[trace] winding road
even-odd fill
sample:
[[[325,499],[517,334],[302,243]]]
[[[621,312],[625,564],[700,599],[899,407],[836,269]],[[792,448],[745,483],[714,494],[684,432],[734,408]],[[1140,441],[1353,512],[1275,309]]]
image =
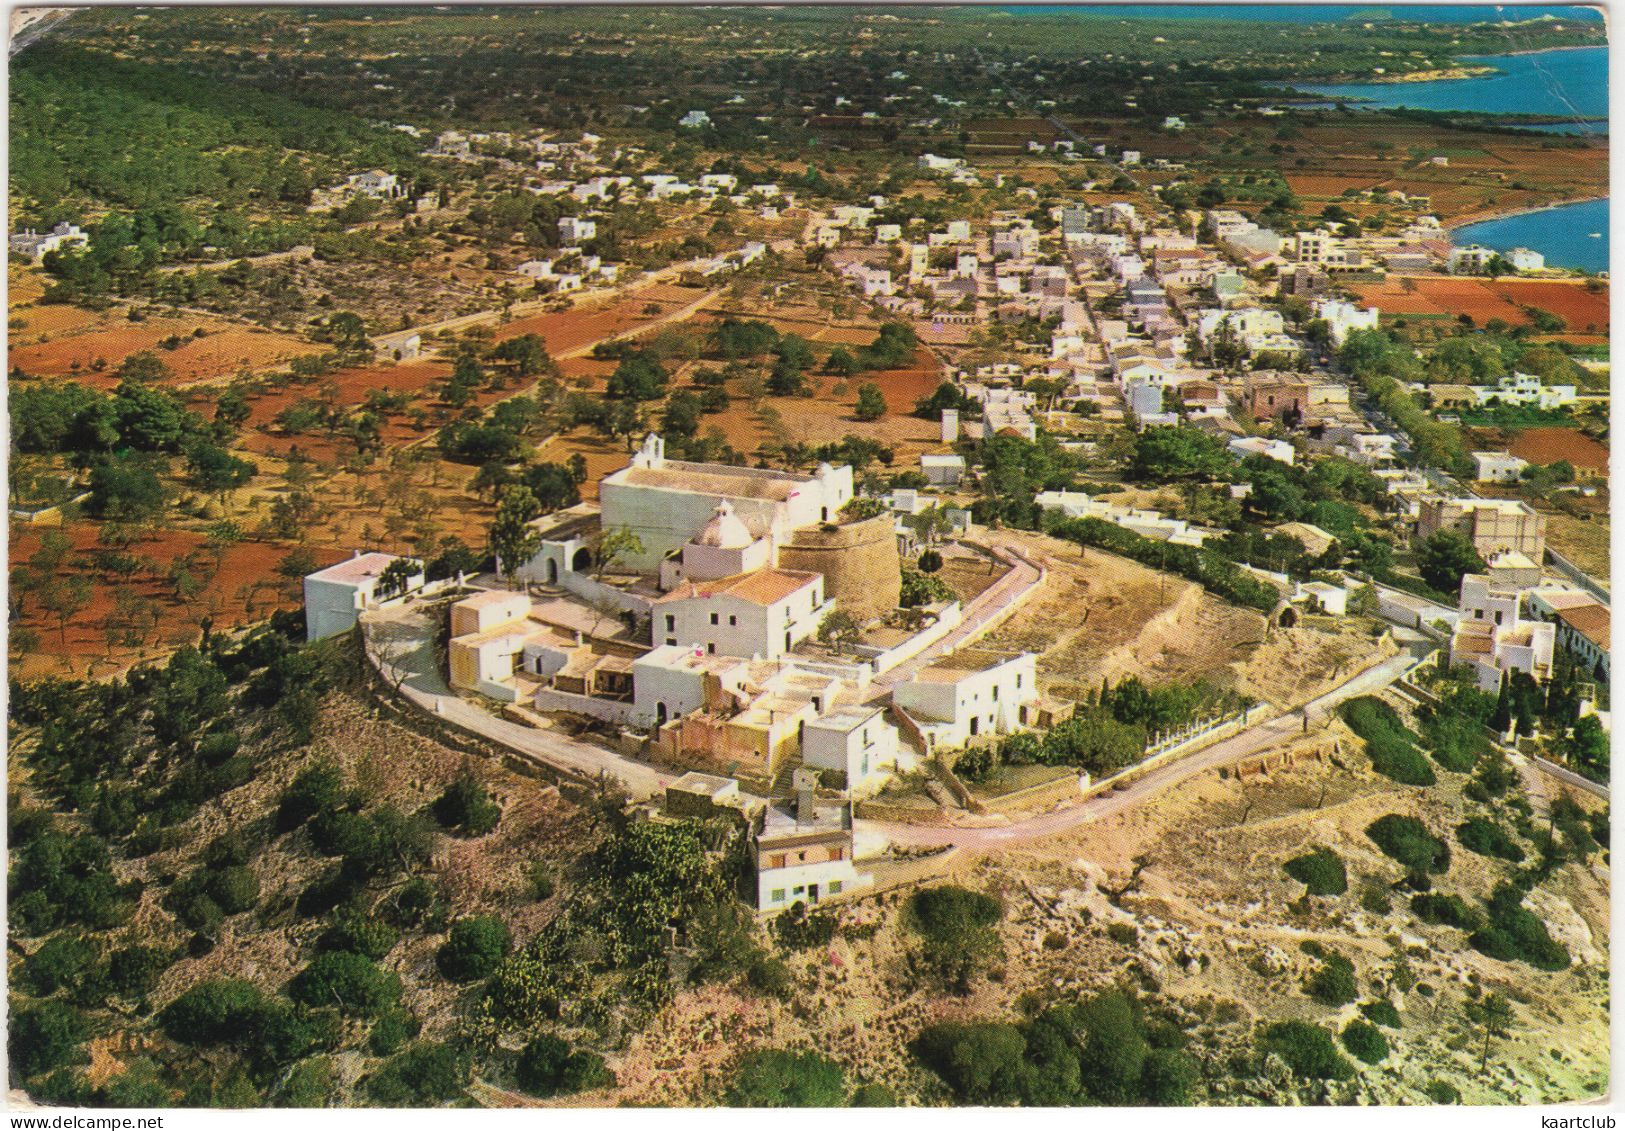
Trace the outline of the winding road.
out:
[[[1368,669],[1301,708],[1266,721],[1141,776],[1120,790],[1111,790],[1081,802],[1010,824],[950,827],[916,825],[894,822],[863,821],[860,826],[889,838],[897,846],[993,849],[1058,834],[1097,820],[1111,817],[1195,776],[1270,748],[1303,732],[1306,726],[1322,722],[1341,701],[1380,690],[1403,676],[1417,661],[1413,654],[1404,652]]]

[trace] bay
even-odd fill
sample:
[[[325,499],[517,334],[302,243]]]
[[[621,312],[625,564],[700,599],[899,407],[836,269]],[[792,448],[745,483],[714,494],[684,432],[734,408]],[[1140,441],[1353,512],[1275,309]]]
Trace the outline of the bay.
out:
[[[1600,272],[1609,270],[1609,201],[1604,199],[1519,214],[1457,228],[1451,233],[1456,246],[1479,244],[1504,252],[1516,247],[1525,247],[1544,254],[1548,266]]]

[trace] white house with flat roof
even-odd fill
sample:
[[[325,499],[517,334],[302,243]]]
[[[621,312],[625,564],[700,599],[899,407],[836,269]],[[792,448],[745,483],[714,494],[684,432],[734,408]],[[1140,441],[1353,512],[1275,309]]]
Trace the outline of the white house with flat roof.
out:
[[[980,736],[1011,733],[1029,724],[1029,708],[1039,697],[1036,681],[1036,658],[1032,653],[1006,654],[964,649],[922,669],[893,689],[893,702],[913,718],[933,749],[954,748]]]
[[[856,871],[852,806],[850,802],[819,803],[811,776],[806,770],[797,770],[794,780],[796,795],[792,801],[768,806],[756,838],[757,906],[760,911],[779,911],[800,903],[811,908],[828,899],[851,895],[872,885],[872,875]]]
[[[837,786],[854,796],[864,795],[877,789],[897,763],[899,744],[897,728],[888,721],[880,706],[855,705],[838,709],[806,725],[802,732],[802,757],[804,766],[834,776]]]
[[[400,559],[397,555],[374,552],[357,554],[353,557],[306,576],[303,582],[304,605],[308,641],[315,641],[346,632],[357,624],[360,612],[378,603],[377,589],[379,578],[390,565]],[[404,592],[423,587],[425,578],[420,563],[414,562],[418,570],[408,579]]]
[[[1524,469],[1528,466],[1527,461],[1504,451],[1492,451],[1490,452],[1475,452],[1471,454],[1475,465],[1475,480],[1482,482],[1516,482]]]

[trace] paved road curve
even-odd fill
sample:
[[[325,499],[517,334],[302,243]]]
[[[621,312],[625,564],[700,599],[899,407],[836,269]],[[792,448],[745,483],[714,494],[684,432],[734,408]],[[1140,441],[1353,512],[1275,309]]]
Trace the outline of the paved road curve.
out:
[[[867,830],[885,835],[898,845],[929,847],[949,845],[973,849],[986,849],[1028,841],[1064,832],[1089,822],[1113,816],[1195,776],[1282,743],[1304,731],[1306,712],[1311,726],[1323,721],[1334,707],[1346,699],[1375,692],[1398,679],[1416,660],[1412,654],[1402,653],[1363,672],[1300,709],[1262,723],[1140,777],[1121,790],[1109,791],[1078,804],[1007,825],[972,827],[932,827],[890,822],[859,822]]]
[[[470,732],[475,733],[520,754],[592,779],[605,772],[616,776],[636,799],[663,796],[667,784],[681,776],[626,756],[602,746],[495,717],[480,706],[454,694],[438,671],[429,627],[418,606],[408,605],[364,614],[362,624],[368,655],[390,683],[400,680],[399,693],[413,703]]]

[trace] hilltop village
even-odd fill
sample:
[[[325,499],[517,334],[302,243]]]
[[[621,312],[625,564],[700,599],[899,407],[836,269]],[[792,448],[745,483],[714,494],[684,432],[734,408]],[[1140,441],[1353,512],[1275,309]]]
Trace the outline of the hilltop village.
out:
[[[1079,1106],[1564,1103],[1605,1096],[1610,1082],[1610,278],[1476,225],[1533,209],[1586,207],[1607,193],[1608,136],[1578,114],[1421,111],[1319,94],[1294,84],[1472,81],[1514,43],[1554,74],[1607,42],[1595,18],[1420,24],[1379,13],[1306,25],[982,9],[80,9],[30,20],[12,62],[10,309],[9,1061],[13,1103],[72,1107]]]

